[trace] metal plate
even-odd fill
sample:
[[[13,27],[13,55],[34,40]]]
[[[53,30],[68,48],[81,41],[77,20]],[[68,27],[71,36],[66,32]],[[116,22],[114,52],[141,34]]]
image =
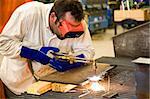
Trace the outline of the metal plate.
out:
[[[150,57],[150,48],[149,50],[150,42],[150,35],[149,30],[150,22],[147,22],[147,23],[140,25],[134,28],[129,30],[114,37],[113,38],[113,42],[115,54],[115,57],[130,57],[136,59],[134,58],[143,57]]]
[[[90,65],[86,65],[88,66],[84,66],[77,68],[64,72],[56,72],[52,74],[39,78],[41,80],[55,82],[66,83],[75,84],[79,84],[87,80],[87,78],[95,75],[94,68],[94,66]],[[113,67],[108,64],[97,63],[97,72],[96,72],[98,75],[102,73],[104,72],[102,71],[107,71],[113,68]]]

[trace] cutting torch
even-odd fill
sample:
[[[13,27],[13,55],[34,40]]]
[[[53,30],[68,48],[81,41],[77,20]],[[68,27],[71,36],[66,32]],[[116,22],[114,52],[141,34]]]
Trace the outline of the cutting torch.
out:
[[[80,62],[88,64],[92,64],[94,67],[94,71],[96,75],[96,72],[97,68],[96,61],[94,59],[82,58],[77,57],[72,55],[66,54],[68,53],[64,53],[56,52],[58,53],[54,52],[50,52],[50,54],[49,55],[47,54],[49,57],[52,53],[53,54],[53,58],[65,60],[63,61],[67,61],[71,64],[75,62]]]
[[[89,63],[93,63],[94,59],[81,58],[71,55],[64,53],[56,52],[58,53],[51,52],[54,56],[54,58],[59,59],[61,59],[69,61],[70,63],[77,62]]]

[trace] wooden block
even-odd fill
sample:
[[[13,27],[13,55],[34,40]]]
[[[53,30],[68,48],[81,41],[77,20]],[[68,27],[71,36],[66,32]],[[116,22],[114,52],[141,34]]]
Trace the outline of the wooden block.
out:
[[[67,92],[76,87],[77,85],[70,84],[66,84],[56,83],[52,83],[52,91],[61,92]]]
[[[126,19],[132,19],[138,21],[143,21],[150,20],[150,12],[149,14],[150,10],[150,9],[132,9],[130,10],[115,10],[114,13],[114,21],[118,22],[122,21]]]
[[[50,90],[51,90],[52,86],[51,88],[51,82],[39,81],[32,84],[32,85],[27,88],[27,93],[30,94],[40,95]]]

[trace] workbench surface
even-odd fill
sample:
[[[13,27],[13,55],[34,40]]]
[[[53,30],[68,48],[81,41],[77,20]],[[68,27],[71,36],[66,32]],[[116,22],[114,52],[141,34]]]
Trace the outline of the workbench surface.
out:
[[[122,68],[118,67],[120,68],[115,68],[111,70],[109,75],[110,75],[111,82],[110,91],[118,92],[119,96],[114,99],[134,99],[135,95],[135,86],[134,73],[133,75],[134,71],[134,70],[129,69],[129,70]],[[39,97],[39,96],[26,94],[26,97],[32,98],[31,97],[34,99],[43,99],[41,98],[46,99],[44,98],[49,99],[79,99],[79,96],[84,93],[78,92],[74,92],[74,93],[69,92],[65,93],[56,92],[48,91],[47,93],[43,94]],[[101,97],[102,93],[91,93],[89,94],[84,96],[80,99],[105,99]],[[105,80],[104,81],[105,83]]]

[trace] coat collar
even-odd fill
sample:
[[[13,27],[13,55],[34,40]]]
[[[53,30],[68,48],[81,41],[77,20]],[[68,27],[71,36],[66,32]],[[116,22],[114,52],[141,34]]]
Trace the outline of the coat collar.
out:
[[[52,8],[54,4],[55,3],[49,3],[51,4],[46,4],[47,9],[46,14],[46,19],[45,17],[46,21],[46,27],[49,28],[49,15]]]

